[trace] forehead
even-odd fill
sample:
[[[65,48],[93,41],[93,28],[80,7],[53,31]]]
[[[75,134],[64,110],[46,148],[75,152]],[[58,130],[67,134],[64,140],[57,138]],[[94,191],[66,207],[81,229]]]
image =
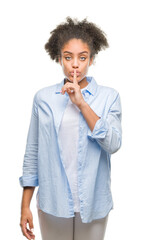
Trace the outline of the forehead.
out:
[[[66,51],[73,52],[80,52],[85,51],[90,52],[90,51],[89,47],[87,43],[82,41],[81,39],[77,39],[73,38],[74,39],[71,39],[67,42],[66,42],[61,50],[62,50],[62,52]]]

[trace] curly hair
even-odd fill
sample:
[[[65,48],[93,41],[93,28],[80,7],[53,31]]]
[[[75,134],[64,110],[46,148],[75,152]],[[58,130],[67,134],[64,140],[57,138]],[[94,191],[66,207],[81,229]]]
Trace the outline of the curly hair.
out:
[[[72,19],[70,17],[66,17],[67,22],[59,24],[55,29],[50,32],[52,34],[47,42],[44,47],[46,51],[50,56],[51,59],[57,61],[55,62],[59,62],[59,57],[61,57],[61,50],[65,44],[66,43],[71,39],[76,38],[76,39],[80,39],[84,42],[87,43],[90,49],[90,58],[95,57],[95,56],[100,50],[104,49],[109,46],[109,45],[105,36],[106,35],[101,29],[97,27],[97,25],[91,22],[88,22],[86,18],[79,22],[76,18]]]

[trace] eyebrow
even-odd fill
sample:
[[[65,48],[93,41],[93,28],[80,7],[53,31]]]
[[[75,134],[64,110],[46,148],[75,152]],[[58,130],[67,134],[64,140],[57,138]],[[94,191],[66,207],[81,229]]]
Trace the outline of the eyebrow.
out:
[[[67,51],[62,52],[65,53],[73,54],[74,53]],[[80,52],[79,54],[85,53],[89,54],[88,53],[87,51],[82,51],[84,52]]]

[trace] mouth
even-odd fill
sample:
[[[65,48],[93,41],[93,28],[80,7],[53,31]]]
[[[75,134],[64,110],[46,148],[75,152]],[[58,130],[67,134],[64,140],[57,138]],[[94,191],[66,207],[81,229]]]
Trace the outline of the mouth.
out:
[[[81,73],[80,72],[76,72],[76,74],[78,77]],[[74,72],[70,72],[71,76],[74,76]]]

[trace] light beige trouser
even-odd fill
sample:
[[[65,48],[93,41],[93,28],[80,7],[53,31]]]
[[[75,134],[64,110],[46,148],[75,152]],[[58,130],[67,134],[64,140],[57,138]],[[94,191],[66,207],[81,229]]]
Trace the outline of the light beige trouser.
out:
[[[38,213],[39,224],[42,238],[42,240],[104,240],[104,237],[106,229],[108,219],[108,215],[104,218],[96,220],[94,220],[90,223],[82,223],[81,219],[80,214],[79,212],[75,212],[75,217],[69,218],[57,217],[50,214],[46,213],[39,209],[37,209]]]

